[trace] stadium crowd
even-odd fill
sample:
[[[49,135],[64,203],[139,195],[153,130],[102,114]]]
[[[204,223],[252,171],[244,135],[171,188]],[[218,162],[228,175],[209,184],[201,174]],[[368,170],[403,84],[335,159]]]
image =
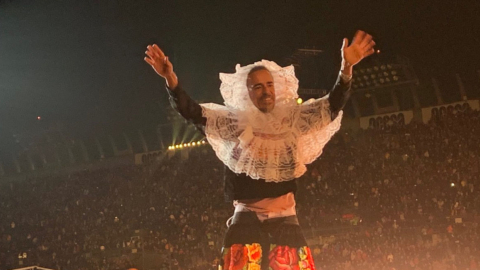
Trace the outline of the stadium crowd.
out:
[[[480,178],[479,174],[480,130],[479,112],[470,109],[463,111],[449,111],[444,116],[437,115],[427,124],[415,122],[405,125],[387,125],[357,132],[343,130],[329,143],[320,159],[310,165],[307,174],[298,180],[297,205],[300,222],[311,244],[317,269],[477,269],[480,258],[478,219]],[[143,254],[154,254],[164,262],[154,269],[213,269],[218,261],[226,220],[232,215],[233,207],[223,199],[223,166],[207,146],[190,149],[187,159],[178,153],[153,164],[142,166],[124,166],[112,169],[86,170],[65,175],[59,173],[0,183],[0,270],[30,265],[38,265],[55,269],[126,269],[132,267],[143,269],[141,263]]]

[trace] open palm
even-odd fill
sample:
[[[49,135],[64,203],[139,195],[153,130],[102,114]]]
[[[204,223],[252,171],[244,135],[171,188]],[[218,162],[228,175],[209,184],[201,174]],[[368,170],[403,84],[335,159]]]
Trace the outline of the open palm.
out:
[[[156,73],[164,78],[166,78],[172,74],[173,72],[173,66],[171,62],[170,62],[168,58],[159,47],[155,44],[147,46],[147,51],[144,53],[148,56],[143,59],[156,71]]]
[[[375,43],[372,38],[372,36],[368,34],[363,31],[357,31],[350,46],[349,45],[348,39],[344,38],[342,49],[342,57],[348,64],[352,66],[357,64],[363,59],[374,53],[374,49]]]

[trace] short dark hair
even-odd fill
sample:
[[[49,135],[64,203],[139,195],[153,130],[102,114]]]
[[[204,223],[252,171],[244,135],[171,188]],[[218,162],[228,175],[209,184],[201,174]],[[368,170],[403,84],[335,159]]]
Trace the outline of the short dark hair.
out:
[[[257,66],[256,66],[251,69],[248,74],[249,75],[257,71],[262,70],[266,70],[270,72],[265,66],[261,65]]]

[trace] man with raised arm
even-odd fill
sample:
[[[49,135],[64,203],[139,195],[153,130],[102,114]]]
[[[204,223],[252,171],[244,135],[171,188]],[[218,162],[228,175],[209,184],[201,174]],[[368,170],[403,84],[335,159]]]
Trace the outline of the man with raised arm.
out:
[[[342,110],[350,95],[353,66],[357,64],[364,58],[374,53],[374,43],[372,36],[362,31],[357,31],[351,45],[345,37],[341,50],[342,62],[338,78],[331,92],[326,96],[317,100],[312,99],[300,105],[296,103],[298,82],[295,76],[293,66],[281,67],[272,61],[263,60],[247,66],[236,65],[236,72],[232,74],[220,73],[221,84],[220,89],[225,105],[211,104],[198,104],[190,98],[180,86],[172,65],[168,58],[156,44],[147,47],[145,60],[166,82],[171,104],[181,115],[204,133],[217,156],[225,165],[225,196],[227,201],[233,201],[235,209],[233,216],[227,223],[228,227],[224,240],[221,268],[230,270],[247,269],[281,270],[286,269],[315,269],[311,253],[300,228],[296,214],[295,205],[296,180],[306,172],[306,165],[312,162],[321,155],[323,147],[340,128],[342,116]]]

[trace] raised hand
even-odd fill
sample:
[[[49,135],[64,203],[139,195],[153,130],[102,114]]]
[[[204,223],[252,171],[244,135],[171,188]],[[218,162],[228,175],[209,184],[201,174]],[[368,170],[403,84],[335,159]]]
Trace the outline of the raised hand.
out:
[[[155,71],[157,74],[166,79],[168,86],[173,89],[177,86],[178,80],[173,70],[173,66],[169,59],[157,45],[153,44],[147,46],[147,51],[145,51],[146,56],[144,59]]]
[[[148,56],[144,58],[144,59],[159,75],[165,78],[173,73],[173,66],[169,60],[168,58],[159,47],[155,44],[151,45],[147,45],[147,51],[144,53]]]
[[[342,59],[345,65],[352,66],[357,64],[363,59],[374,53],[374,49],[375,43],[372,38],[372,36],[368,34],[363,31],[359,30],[354,36],[352,44],[349,47],[349,42],[347,38],[344,38],[343,43],[342,50]]]

